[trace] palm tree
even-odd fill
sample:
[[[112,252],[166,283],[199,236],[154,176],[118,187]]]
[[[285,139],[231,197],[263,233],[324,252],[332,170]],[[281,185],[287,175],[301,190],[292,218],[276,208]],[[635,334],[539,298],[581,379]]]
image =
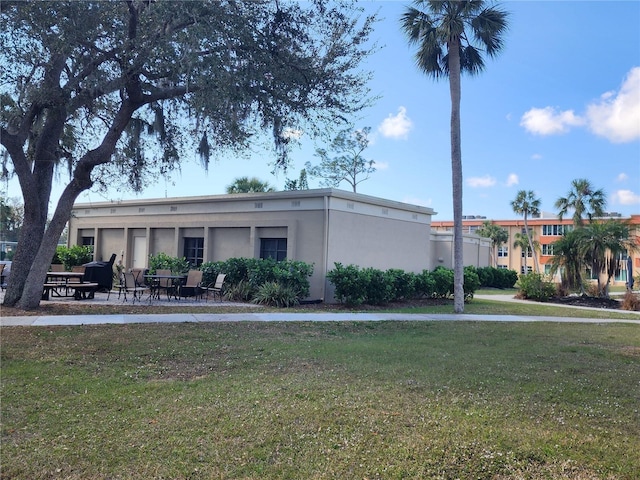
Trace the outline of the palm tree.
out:
[[[563,216],[567,214],[569,210],[573,210],[573,220],[575,226],[583,226],[583,214],[586,214],[590,223],[593,217],[603,216],[606,203],[605,194],[602,189],[595,190],[591,183],[586,179],[576,179],[571,182],[572,187],[566,197],[562,197],[557,200],[555,204],[555,208],[559,209],[558,217],[561,221]]]
[[[561,275],[561,284],[564,290],[568,292],[579,288],[581,293],[585,294],[582,278],[582,273],[584,269],[584,262],[583,255],[581,251],[581,235],[579,230],[565,231],[562,237],[553,243],[553,257],[550,263],[551,267],[550,274],[555,275],[559,270]]]
[[[269,185],[268,182],[263,182],[255,177],[250,178],[246,177],[242,177],[236,178],[232,184],[226,187],[227,194],[242,193],[273,192],[274,188]]]
[[[462,212],[462,185],[463,181],[461,151],[460,116],[461,84],[461,73],[478,74],[484,69],[483,51],[492,58],[503,48],[503,36],[507,27],[507,13],[499,8],[487,6],[485,1],[479,0],[438,1],[416,0],[413,7],[408,7],[401,19],[402,27],[408,38],[410,44],[418,44],[418,50],[415,56],[419,68],[428,75],[436,79],[448,76],[451,99],[451,150],[454,229],[454,312],[459,313],[464,312]]]
[[[492,245],[491,254],[493,258],[493,263],[496,268],[497,266],[497,256],[496,251],[500,246],[508,241],[508,232],[503,228],[495,224],[488,220],[487,219],[479,229],[475,232],[480,236],[491,239]]]
[[[610,220],[611,221],[591,223],[583,228],[576,230],[580,236],[580,249],[585,261],[591,265],[593,274],[597,274],[598,296],[608,297],[608,288],[611,278],[620,271],[622,254],[636,248],[635,243],[630,238],[629,226],[625,222]],[[603,274],[607,277],[603,286],[601,278]]]
[[[525,232],[529,242],[529,246],[533,254],[535,269],[539,274],[539,267],[537,258],[532,239],[532,236],[528,226],[528,215],[537,216],[540,214],[540,199],[536,198],[534,192],[530,190],[529,191],[521,190],[518,193],[514,201],[511,202],[512,209],[517,214],[523,215]]]
[[[539,249],[539,242],[532,238],[530,239],[528,235],[520,233],[516,233],[514,236],[513,248],[520,248],[522,252],[521,257],[521,270],[525,275],[527,272],[527,259],[530,251],[532,257],[536,258],[536,253]],[[533,237],[533,232],[531,232],[531,236]]]

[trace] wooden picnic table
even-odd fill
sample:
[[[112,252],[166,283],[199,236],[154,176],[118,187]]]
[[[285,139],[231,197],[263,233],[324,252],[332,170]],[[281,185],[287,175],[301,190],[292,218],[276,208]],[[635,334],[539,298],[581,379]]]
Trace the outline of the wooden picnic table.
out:
[[[78,300],[89,298],[93,298],[93,294],[99,287],[99,283],[87,282],[83,282],[84,272],[53,272],[47,272],[46,281],[43,286],[43,291],[42,300],[49,300],[51,296],[60,297],[72,297]]]

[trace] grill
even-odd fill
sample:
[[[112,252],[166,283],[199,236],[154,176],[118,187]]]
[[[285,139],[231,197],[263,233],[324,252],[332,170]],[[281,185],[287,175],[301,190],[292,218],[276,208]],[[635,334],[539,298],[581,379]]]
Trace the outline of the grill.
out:
[[[108,262],[100,261],[89,262],[83,265],[85,268],[85,272],[83,280],[85,282],[97,283],[99,285],[98,290],[111,290],[113,279],[113,265],[115,261],[116,255],[114,252]]]

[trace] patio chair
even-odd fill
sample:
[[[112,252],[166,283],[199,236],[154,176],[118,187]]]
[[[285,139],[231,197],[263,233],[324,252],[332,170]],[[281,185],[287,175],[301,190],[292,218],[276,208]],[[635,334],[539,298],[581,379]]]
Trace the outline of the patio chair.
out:
[[[135,303],[136,299],[141,300],[141,296],[149,289],[147,286],[141,286],[137,285],[134,275],[130,272],[126,272],[124,275],[125,284],[124,285],[124,301],[127,301],[127,293],[133,293],[133,299],[132,303]]]
[[[201,287],[203,272],[199,270],[189,270],[187,278],[184,285],[180,286],[179,291],[179,296],[182,297],[193,296],[197,298],[201,298],[203,291]]]
[[[217,293],[219,297],[220,301],[222,301],[222,291],[226,274],[218,274],[215,282],[210,284],[205,287],[203,287],[203,291],[206,292],[206,301],[208,301],[209,292],[213,292],[214,301]]]

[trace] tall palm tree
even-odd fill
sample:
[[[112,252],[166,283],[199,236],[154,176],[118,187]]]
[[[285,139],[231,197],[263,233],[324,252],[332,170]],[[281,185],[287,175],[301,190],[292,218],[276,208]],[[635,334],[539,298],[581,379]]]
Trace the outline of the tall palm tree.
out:
[[[500,246],[508,241],[509,237],[508,232],[503,228],[493,223],[492,221],[486,220],[481,227],[477,229],[476,233],[481,236],[490,239],[492,243],[491,255],[493,258],[493,263],[496,268],[497,266],[497,250]]]
[[[606,205],[605,192],[601,189],[595,189],[588,179],[574,179],[571,184],[572,188],[568,193],[566,197],[562,197],[557,200],[555,204],[555,208],[559,209],[558,216],[560,220],[567,214],[569,210],[573,210],[573,221],[575,226],[580,226],[584,225],[583,216],[585,213],[590,223],[593,217],[603,216]]]
[[[527,259],[529,256],[529,252],[531,252],[531,256],[536,259],[536,252],[540,250],[540,245],[538,241],[532,238],[534,233],[535,232],[531,232],[531,243],[528,235],[520,233],[516,233],[514,236],[513,248],[520,248],[522,252],[521,257],[521,270],[525,275],[527,272]]]
[[[461,151],[460,116],[461,84],[461,73],[478,74],[485,68],[482,51],[493,58],[503,47],[503,36],[507,28],[507,13],[499,8],[487,6],[486,1],[478,0],[437,1],[416,0],[413,7],[408,7],[401,19],[402,28],[408,37],[409,43],[418,45],[418,50],[415,56],[419,68],[428,75],[436,79],[448,76],[451,99],[451,150],[454,229],[454,312],[459,313],[464,312],[462,213],[462,185],[463,181]]]
[[[513,211],[517,214],[523,215],[525,232],[528,239],[529,245],[533,255],[536,272],[539,272],[539,267],[536,252],[534,247],[531,233],[528,226],[528,215],[537,216],[540,214],[540,199],[536,198],[534,192],[530,190],[529,191],[521,190],[518,193],[515,199],[511,203]]]

